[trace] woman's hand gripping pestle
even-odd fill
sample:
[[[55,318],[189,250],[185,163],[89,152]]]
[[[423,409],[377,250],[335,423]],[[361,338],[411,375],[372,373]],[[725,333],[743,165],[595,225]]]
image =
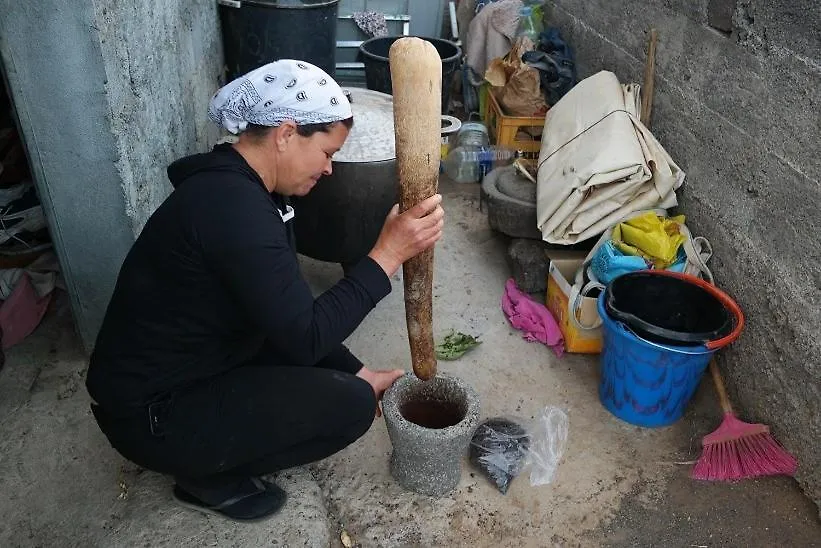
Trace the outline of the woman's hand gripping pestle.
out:
[[[381,266],[388,276],[395,274],[403,263],[432,247],[441,237],[444,224],[444,212],[441,206],[442,196],[435,194],[400,215],[398,204],[394,205],[388,215],[374,247],[368,255]]]

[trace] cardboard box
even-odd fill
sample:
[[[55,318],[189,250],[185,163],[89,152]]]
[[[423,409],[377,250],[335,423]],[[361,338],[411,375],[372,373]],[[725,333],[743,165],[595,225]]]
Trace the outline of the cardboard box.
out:
[[[590,330],[580,329],[570,321],[571,308],[570,295],[576,271],[583,263],[587,253],[583,251],[557,250],[548,250],[547,255],[550,261],[547,284],[546,305],[554,316],[564,337],[566,351],[572,353],[584,353],[593,354],[600,353],[602,348],[602,337],[600,328]],[[582,297],[577,318],[582,325],[593,325],[599,323],[596,298]]]

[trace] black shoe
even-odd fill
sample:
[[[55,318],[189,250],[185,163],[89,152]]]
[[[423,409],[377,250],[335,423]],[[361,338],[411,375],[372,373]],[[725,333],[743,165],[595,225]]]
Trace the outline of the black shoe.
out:
[[[271,517],[283,507],[287,498],[287,493],[275,484],[253,477],[243,482],[230,492],[226,492],[222,501],[216,504],[209,504],[189,493],[177,484],[173,491],[174,496],[180,504],[199,511],[228,518],[236,521],[247,522],[259,521]]]

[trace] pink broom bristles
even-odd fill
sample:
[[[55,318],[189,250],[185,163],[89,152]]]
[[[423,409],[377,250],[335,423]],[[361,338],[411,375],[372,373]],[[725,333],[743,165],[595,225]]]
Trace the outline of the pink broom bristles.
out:
[[[771,435],[766,425],[746,423],[740,420],[731,412],[726,412],[719,428],[703,438],[703,453],[691,472],[692,479],[711,481],[732,481],[770,475],[794,475],[798,465],[797,460],[780,445]]]

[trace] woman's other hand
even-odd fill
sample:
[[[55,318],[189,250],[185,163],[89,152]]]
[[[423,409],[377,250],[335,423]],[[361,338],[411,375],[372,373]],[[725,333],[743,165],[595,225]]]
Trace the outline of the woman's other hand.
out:
[[[382,267],[388,276],[392,276],[404,262],[431,247],[441,238],[444,221],[444,212],[441,206],[442,196],[437,194],[425,200],[401,214],[398,213],[398,205],[394,206],[389,213],[376,243],[369,256]]]
[[[401,369],[382,371],[375,371],[371,370],[366,367],[362,367],[356,376],[361,378],[370,384],[374,391],[377,400],[376,415],[377,417],[381,416],[381,401],[385,391],[399,378],[405,374],[405,371]]]

